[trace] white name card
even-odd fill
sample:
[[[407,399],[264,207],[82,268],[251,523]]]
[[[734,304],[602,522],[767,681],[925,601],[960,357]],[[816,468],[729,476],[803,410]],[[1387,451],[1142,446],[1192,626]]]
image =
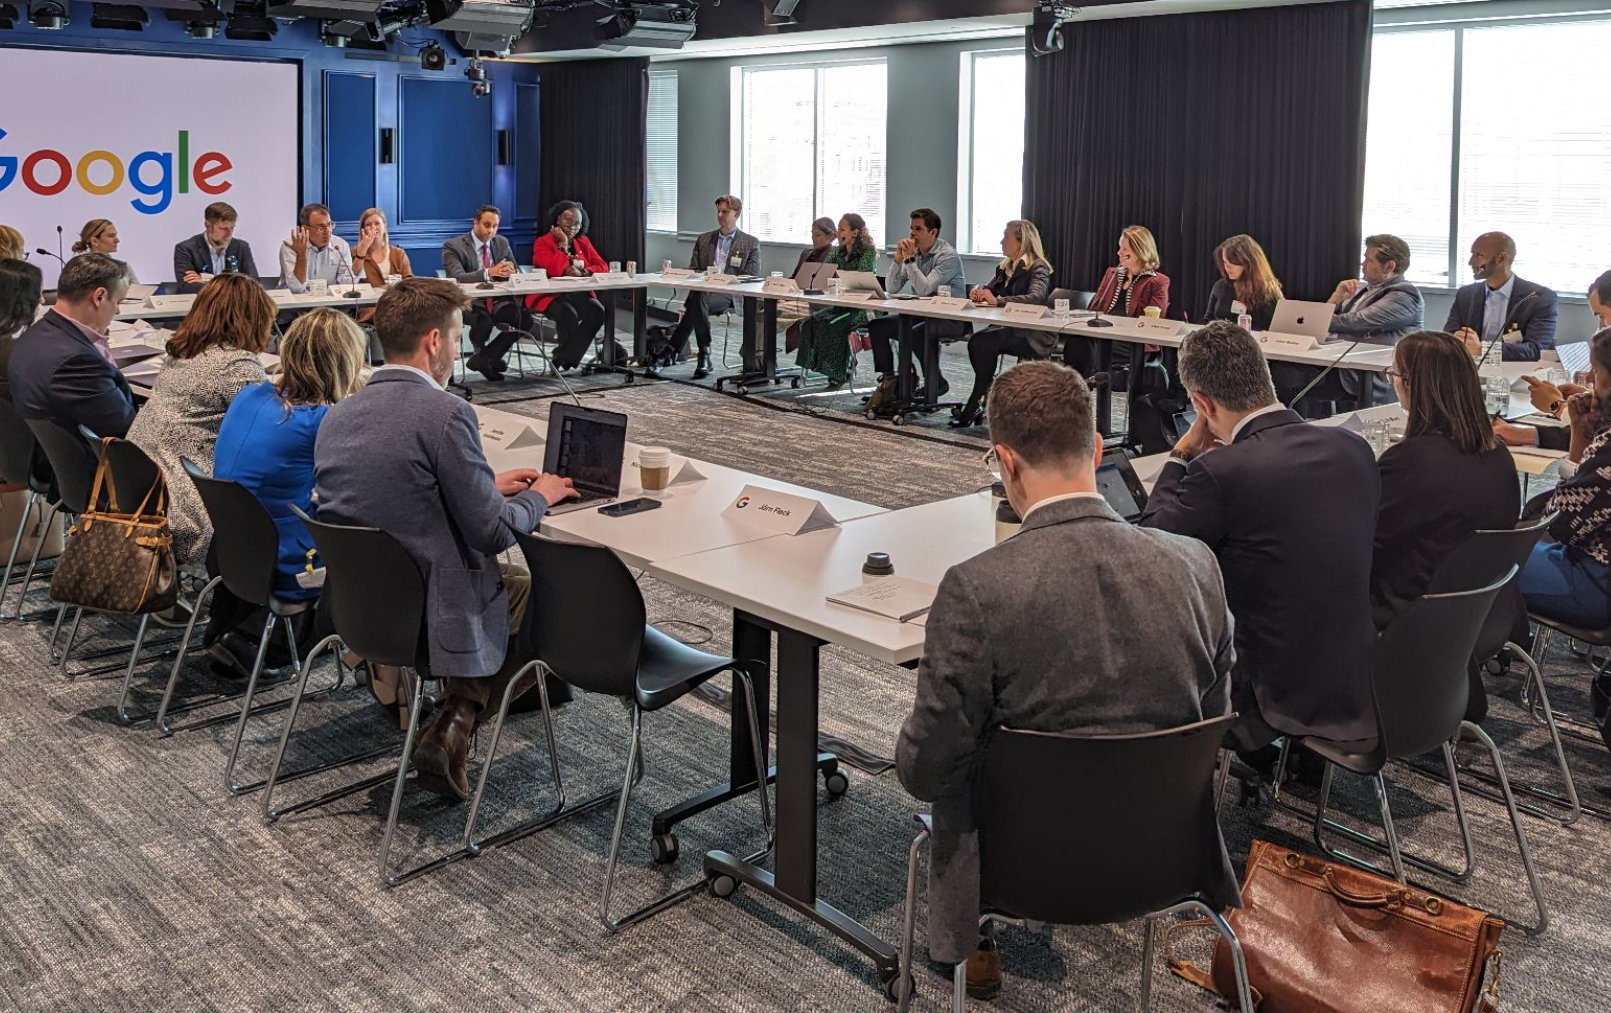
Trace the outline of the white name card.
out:
[[[1267,350],[1293,352],[1305,352],[1317,350],[1321,345],[1313,336],[1299,335],[1276,332],[1263,332],[1258,337],[1259,344]]]
[[[188,311],[196,299],[196,295],[188,294],[180,295],[153,295],[148,299],[151,309]]]
[[[796,281],[791,278],[769,278],[764,282],[762,292],[768,294],[797,295],[802,291]]]
[[[867,302],[872,301],[878,298],[877,293],[866,291],[844,291],[831,298],[855,302]]]
[[[593,277],[594,281],[609,283],[625,282],[632,280],[630,276],[623,271],[617,271],[613,272],[608,271],[596,273]]]
[[[1008,319],[1031,321],[1030,320],[1041,320],[1047,313],[1046,307],[1034,304],[1020,303],[1007,303],[1000,306],[1004,314]]]
[[[1174,336],[1178,334],[1182,326],[1181,322],[1162,319],[1154,319],[1143,317],[1135,320],[1134,325],[1136,332],[1143,335]]]
[[[966,311],[973,305],[967,297],[943,297],[935,296],[925,299],[926,304],[936,309],[951,311]]]
[[[726,285],[732,284],[737,281],[736,276],[717,273],[702,276],[701,280],[707,284]]]
[[[762,528],[776,534],[794,535],[836,526],[838,523],[819,501],[753,485],[746,485],[723,512],[723,517],[743,524]]]
[[[668,279],[679,279],[692,277],[695,273],[691,270],[687,269],[670,268],[665,270],[661,274],[662,277]]]

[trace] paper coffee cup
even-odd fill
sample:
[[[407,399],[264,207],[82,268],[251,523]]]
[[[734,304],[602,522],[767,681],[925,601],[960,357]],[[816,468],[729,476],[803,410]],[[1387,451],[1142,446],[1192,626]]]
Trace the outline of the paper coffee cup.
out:
[[[664,447],[645,447],[640,452],[639,460],[641,484],[645,492],[657,492],[665,489],[670,479],[671,451]]]
[[[1154,306],[1148,306],[1143,309],[1144,316],[1150,319],[1159,319],[1161,316],[1161,308]]]

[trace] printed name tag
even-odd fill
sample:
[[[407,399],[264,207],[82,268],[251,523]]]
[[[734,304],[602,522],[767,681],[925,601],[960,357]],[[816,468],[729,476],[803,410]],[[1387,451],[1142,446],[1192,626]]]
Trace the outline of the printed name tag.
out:
[[[675,278],[685,278],[692,277],[695,272],[685,269],[670,268],[662,271],[662,277],[670,279]]]
[[[936,296],[925,299],[926,304],[936,309],[955,311],[962,311],[970,309],[973,305],[970,300],[965,297],[943,297]]]
[[[1319,343],[1313,336],[1288,334],[1276,332],[1264,332],[1258,336],[1259,343],[1268,350],[1294,352],[1304,352],[1313,351],[1319,348]]]
[[[769,294],[798,295],[801,291],[799,285],[792,278],[768,278],[763,285],[763,292]]]
[[[1025,320],[1040,320],[1048,313],[1046,307],[1033,304],[1017,303],[1007,303],[1001,307],[1005,316],[1012,319]]]
[[[735,267],[739,267],[743,264],[743,259],[740,255],[734,254],[729,257],[729,265]]]
[[[623,282],[631,280],[630,276],[623,271],[617,272],[611,272],[607,271],[594,274],[593,279],[598,282],[610,283]]]
[[[726,285],[733,284],[736,280],[736,276],[724,274],[714,274],[705,276],[702,280],[707,284]]]
[[[1142,317],[1134,321],[1135,330],[1141,334],[1163,336],[1173,336],[1179,333],[1181,326],[1181,322],[1161,319],[1153,319]]]
[[[149,300],[151,308],[162,310],[188,310],[195,300],[195,295],[152,295]]]
[[[761,528],[776,534],[794,535],[836,526],[837,522],[819,501],[753,485],[745,485],[739,494],[723,511],[723,518],[748,526]]]

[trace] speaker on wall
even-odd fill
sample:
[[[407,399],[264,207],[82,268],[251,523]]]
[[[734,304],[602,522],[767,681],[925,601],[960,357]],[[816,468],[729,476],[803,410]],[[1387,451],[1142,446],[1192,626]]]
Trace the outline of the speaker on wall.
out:
[[[379,164],[393,164],[395,160],[394,155],[394,128],[384,127],[379,130]]]
[[[498,129],[497,134],[497,165],[506,166],[512,164],[512,131],[508,129]]]

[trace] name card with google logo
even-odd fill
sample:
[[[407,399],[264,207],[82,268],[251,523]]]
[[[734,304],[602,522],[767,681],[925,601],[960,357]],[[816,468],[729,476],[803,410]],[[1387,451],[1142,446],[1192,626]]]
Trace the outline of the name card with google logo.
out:
[[[1004,303],[1001,308],[1005,317],[1013,320],[1032,321],[1042,319],[1048,313],[1046,307],[1034,304],[1024,303]]]
[[[795,535],[837,526],[838,522],[818,500],[747,484],[723,512],[723,517],[741,524],[766,530],[773,534]]]
[[[1293,352],[1307,352],[1317,350],[1321,345],[1313,336],[1291,334],[1276,332],[1264,332],[1258,335],[1259,344],[1267,350]]]

